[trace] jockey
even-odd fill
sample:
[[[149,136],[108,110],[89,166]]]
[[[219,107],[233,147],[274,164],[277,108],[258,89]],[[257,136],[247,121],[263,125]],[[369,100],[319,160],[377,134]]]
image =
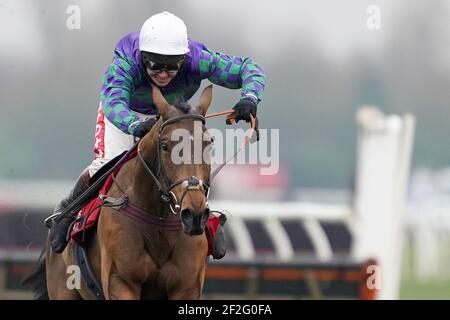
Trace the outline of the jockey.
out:
[[[266,81],[265,76],[256,62],[249,58],[243,58],[212,51],[203,44],[187,37],[186,26],[182,20],[169,12],[162,12],[151,17],[144,23],[140,31],[131,33],[122,38],[116,45],[112,62],[106,70],[101,90],[101,99],[97,117],[94,152],[94,160],[81,174],[71,192],[57,205],[51,218],[50,242],[55,252],[62,252],[68,242],[68,229],[75,218],[69,213],[61,214],[65,208],[88,188],[90,177],[109,161],[134,145],[135,137],[142,138],[150,129],[158,112],[152,101],[151,85],[156,85],[170,104],[175,104],[179,99],[189,100],[199,88],[202,80],[206,79],[215,84],[232,89],[242,88],[239,100],[233,108],[236,121],[243,120],[250,122],[250,114],[256,117],[257,105],[261,100]]]

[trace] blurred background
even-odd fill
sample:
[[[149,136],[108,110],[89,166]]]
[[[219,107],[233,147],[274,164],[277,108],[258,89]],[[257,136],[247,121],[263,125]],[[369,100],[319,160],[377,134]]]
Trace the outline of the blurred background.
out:
[[[357,111],[362,105],[374,105],[387,114],[413,114],[416,122],[410,177],[404,214],[400,298],[435,298],[450,299],[450,218],[450,124],[450,3],[444,0],[418,1],[395,0],[293,1],[230,1],[218,3],[205,0],[185,1],[152,1],[84,0],[80,1],[18,0],[0,0],[0,106],[3,116],[0,120],[0,192],[2,255],[11,257],[11,248],[40,247],[35,240],[15,242],[10,237],[21,238],[7,224],[16,219],[31,234],[40,239],[42,231],[33,231],[40,220],[24,222],[24,217],[32,218],[32,206],[22,205],[30,197],[43,208],[69,190],[79,174],[92,160],[96,116],[103,74],[111,60],[115,44],[127,33],[138,30],[150,15],[166,10],[182,18],[187,26],[190,37],[206,44],[210,49],[234,55],[252,57],[260,64],[267,76],[268,84],[258,110],[261,128],[276,128],[280,130],[280,173],[269,177],[260,177],[254,167],[230,167],[226,178],[218,179],[214,198],[223,200],[250,200],[331,203],[350,206],[354,200],[358,139],[355,119]],[[215,86],[212,110],[217,111],[232,107],[239,99],[239,91]],[[69,5],[79,6],[81,15],[80,29],[67,29]],[[370,30],[366,24],[370,16],[366,9],[375,4],[380,10],[380,29]],[[232,190],[228,187],[233,175],[248,178]],[[209,126],[224,129],[223,119],[214,119]],[[9,217],[19,207],[24,208],[16,218]],[[250,223],[256,234],[261,231]]]

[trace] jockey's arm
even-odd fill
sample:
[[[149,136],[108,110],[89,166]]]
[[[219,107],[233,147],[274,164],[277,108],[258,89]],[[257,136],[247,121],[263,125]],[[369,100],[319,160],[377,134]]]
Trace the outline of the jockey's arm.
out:
[[[225,87],[232,89],[242,88],[241,93],[241,99],[251,99],[257,103],[261,101],[266,83],[266,77],[261,68],[252,58],[243,58],[212,51],[207,48],[203,48],[199,54],[198,67],[202,78],[206,78],[213,83]]]
[[[123,132],[129,134],[133,134],[139,122],[140,117],[129,109],[130,99],[136,85],[136,81],[140,80],[140,74],[136,66],[133,65],[120,50],[116,49],[112,63],[109,66],[104,76],[101,93],[101,103],[102,109],[107,119]]]

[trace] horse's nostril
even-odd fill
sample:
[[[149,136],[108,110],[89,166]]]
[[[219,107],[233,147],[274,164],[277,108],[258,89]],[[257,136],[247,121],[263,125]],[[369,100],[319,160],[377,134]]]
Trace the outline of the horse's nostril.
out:
[[[193,219],[193,215],[191,210],[188,208],[181,210],[181,215],[183,220],[191,220]]]

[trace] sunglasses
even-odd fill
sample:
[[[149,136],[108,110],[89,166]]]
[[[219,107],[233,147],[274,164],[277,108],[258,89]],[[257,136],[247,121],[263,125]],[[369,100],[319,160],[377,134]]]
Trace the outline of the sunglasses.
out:
[[[169,73],[175,73],[179,71],[183,65],[184,61],[184,59],[183,59],[176,63],[170,64],[157,63],[147,59],[145,59],[144,62],[145,66],[151,71],[155,73],[159,73],[165,71]]]

